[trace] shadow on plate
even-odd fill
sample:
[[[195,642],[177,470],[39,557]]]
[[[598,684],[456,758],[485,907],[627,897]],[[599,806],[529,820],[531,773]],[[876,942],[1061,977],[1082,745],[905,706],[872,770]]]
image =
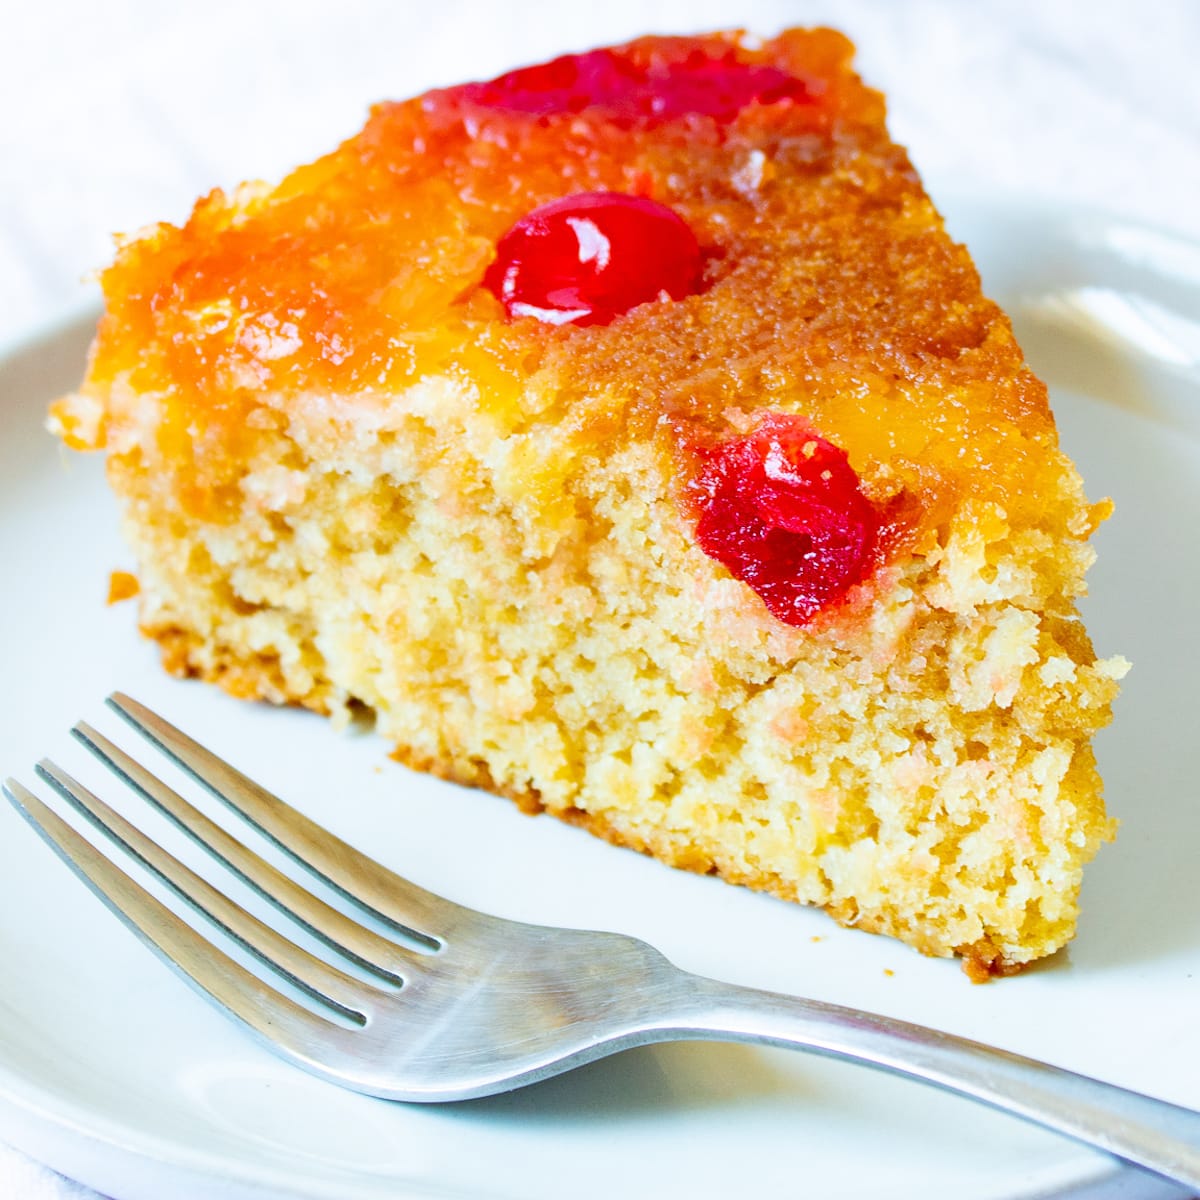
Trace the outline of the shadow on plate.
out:
[[[626,1119],[642,1113],[685,1112],[739,1105],[768,1103],[773,1099],[795,1099],[820,1098],[816,1088],[808,1089],[800,1071],[787,1071],[776,1065],[776,1057],[752,1046],[724,1043],[692,1042],[663,1044],[627,1050],[521,1090],[453,1106],[463,1116],[522,1121],[534,1118],[551,1118],[556,1122],[593,1122],[599,1119]]]

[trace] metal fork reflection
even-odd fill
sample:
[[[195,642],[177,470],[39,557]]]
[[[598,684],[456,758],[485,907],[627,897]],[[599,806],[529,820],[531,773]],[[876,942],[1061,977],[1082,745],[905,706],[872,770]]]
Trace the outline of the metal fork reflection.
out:
[[[117,692],[108,702],[130,724],[286,853],[360,909],[364,919],[350,917],[265,861],[97,731],[82,722],[72,732],[123,781],[229,869],[332,951],[328,962],[268,925],[157,845],[91,791],[48,760],[37,765],[38,775],[93,824],[265,965],[260,978],[156,899],[23,785],[9,778],[3,791],[48,844],[134,932],[199,990],[283,1057],[341,1086],[384,1098],[423,1102],[461,1100],[518,1088],[628,1047],[678,1039],[731,1040],[803,1049],[873,1065],[1006,1110],[1200,1190],[1200,1114],[985,1045],[900,1021],[826,1003],[732,985],[682,972],[649,945],[625,935],[529,925],[479,913],[420,888],[351,848],[139,703]],[[274,979],[291,984],[305,1001],[275,985]]]

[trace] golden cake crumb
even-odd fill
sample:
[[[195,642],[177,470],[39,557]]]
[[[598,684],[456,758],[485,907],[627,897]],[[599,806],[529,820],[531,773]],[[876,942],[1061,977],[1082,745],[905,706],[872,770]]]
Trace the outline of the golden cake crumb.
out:
[[[103,448],[141,576],[140,617],[170,672],[212,680],[236,696],[303,705],[339,718],[364,705],[405,765],[499,793],[670,863],[824,908],[840,923],[900,938],[928,955],[959,955],[972,980],[1010,973],[1073,936],[1082,868],[1116,827],[1104,810],[1090,739],[1108,720],[1124,661],[1097,659],[1074,606],[1093,556],[1086,541],[1110,506],[1090,503],[1057,438],[1045,387],[1027,368],[1006,316],[983,295],[967,250],[951,241],[906,156],[887,136],[882,99],[851,71],[851,44],[831,30],[793,30],[759,44],[734,34],[648,39],[375,109],[359,135],[282,181],[204,197],[184,226],[158,225],[122,243],[103,280],[107,306],[82,388],[54,406],[52,425],[69,446]],[[622,253],[598,224],[601,208],[616,222],[660,221],[679,232],[679,283],[596,319],[546,318],[512,300],[525,253],[549,211],[581,238],[572,271]]]
[[[136,577],[131,573],[120,570],[116,570],[110,573],[107,602],[110,606],[135,597],[139,594],[140,586]]]

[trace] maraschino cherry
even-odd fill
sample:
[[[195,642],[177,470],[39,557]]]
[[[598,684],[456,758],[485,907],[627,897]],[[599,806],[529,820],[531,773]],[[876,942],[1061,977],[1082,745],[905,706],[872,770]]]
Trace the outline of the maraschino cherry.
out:
[[[813,431],[805,419],[773,413],[749,436],[734,438],[706,452],[697,485],[701,505],[696,535],[703,550],[756,592],[773,615],[789,624],[804,625],[864,578],[872,563],[882,518],[865,494],[845,452]]]
[[[548,324],[605,324],[646,301],[665,298],[680,299],[700,289],[703,259],[694,234],[681,217],[670,208],[644,197],[612,192],[578,193],[539,207],[518,220],[497,244],[497,256],[485,275],[484,284],[500,299],[510,317],[533,317]]]
[[[810,104],[816,101],[806,82],[774,66],[740,61],[732,47],[713,54],[697,49],[674,61],[639,61],[629,53],[606,49],[565,56],[546,63],[517,70],[490,81],[469,84],[434,95],[451,97],[484,107],[546,117],[601,108],[607,118],[621,124],[653,124],[690,115],[709,116],[720,122],[732,121],[750,103],[765,105],[783,102]]]

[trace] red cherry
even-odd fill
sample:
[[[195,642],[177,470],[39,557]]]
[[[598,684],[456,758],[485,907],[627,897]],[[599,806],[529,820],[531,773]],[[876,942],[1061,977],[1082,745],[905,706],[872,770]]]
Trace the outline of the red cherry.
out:
[[[619,123],[658,123],[690,114],[706,115],[723,122],[733,120],[749,103],[772,104],[782,101],[811,104],[815,100],[806,82],[776,67],[739,61],[733,48],[711,55],[698,47],[675,61],[656,59],[638,61],[626,50],[600,49],[517,70],[487,82],[468,84],[443,94],[456,96],[483,107],[546,116],[598,108]]]
[[[584,325],[608,322],[644,302],[660,298],[680,299],[698,290],[701,282],[701,252],[689,226],[672,210],[649,199],[617,193],[581,193],[544,205],[521,218],[498,242],[496,258],[484,276],[484,284],[501,300],[510,317],[530,316],[547,323]]]
[[[844,451],[814,433],[804,419],[776,414],[767,417],[753,434],[729,441],[704,454],[704,464],[697,483],[702,505],[696,533],[702,549],[760,595],[772,615],[792,625],[803,625],[862,580],[874,560],[882,517],[865,495]]]

